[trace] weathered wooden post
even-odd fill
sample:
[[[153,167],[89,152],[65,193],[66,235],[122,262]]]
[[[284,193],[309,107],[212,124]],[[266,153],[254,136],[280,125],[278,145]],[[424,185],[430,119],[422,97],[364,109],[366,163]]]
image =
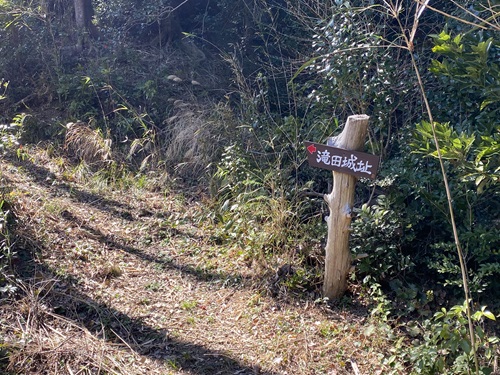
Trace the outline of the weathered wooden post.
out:
[[[352,262],[352,258],[349,248],[349,238],[352,209],[354,201],[355,185],[358,177],[375,178],[379,162],[379,157],[357,151],[363,147],[367,135],[369,115],[354,115],[349,117],[341,134],[330,139],[327,145],[306,142],[309,164],[318,167],[333,170],[333,188],[331,193],[324,196],[329,208],[330,214],[326,219],[328,227],[328,235],[326,247],[325,272],[323,290],[324,296],[333,299],[341,297],[347,289],[347,279]]]
[[[328,227],[328,235],[326,247],[325,270],[323,289],[323,294],[331,300],[342,296],[347,288],[347,278],[352,263],[352,259],[349,247],[349,238],[356,181],[356,177],[344,173],[333,171],[333,188],[331,193],[324,196],[329,208],[330,214],[326,219]],[[369,116],[364,115],[357,115],[349,117],[341,134],[336,137],[330,145],[347,150],[360,150],[364,145],[367,134]]]

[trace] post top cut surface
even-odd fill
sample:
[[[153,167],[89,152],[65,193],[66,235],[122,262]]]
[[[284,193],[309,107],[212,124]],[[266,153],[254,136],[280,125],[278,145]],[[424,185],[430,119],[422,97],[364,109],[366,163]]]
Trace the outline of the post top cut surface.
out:
[[[362,115],[352,115],[347,118],[350,119],[358,121],[368,120],[369,118],[369,116],[365,114],[360,114]]]

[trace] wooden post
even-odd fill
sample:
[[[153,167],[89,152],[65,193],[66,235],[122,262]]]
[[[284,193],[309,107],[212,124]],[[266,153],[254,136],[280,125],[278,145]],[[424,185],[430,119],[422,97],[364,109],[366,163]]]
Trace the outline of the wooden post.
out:
[[[323,290],[324,296],[331,300],[342,297],[347,288],[347,279],[352,260],[349,248],[349,239],[352,208],[354,201],[355,186],[357,178],[347,174],[333,171],[333,187],[332,192],[324,197],[329,207],[330,214],[326,219],[328,227],[328,235],[326,247],[325,270]],[[341,149],[356,151],[360,150],[364,145],[367,133],[369,116],[365,115],[354,115],[349,117],[341,134],[331,140],[330,145]]]

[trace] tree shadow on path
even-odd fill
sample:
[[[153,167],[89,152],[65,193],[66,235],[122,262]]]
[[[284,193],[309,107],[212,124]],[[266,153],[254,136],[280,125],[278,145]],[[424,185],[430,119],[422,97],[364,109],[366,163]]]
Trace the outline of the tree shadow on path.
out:
[[[112,251],[122,251],[138,258],[148,263],[152,263],[164,269],[174,269],[192,277],[197,281],[208,282],[215,280],[233,284],[243,284],[251,279],[238,273],[230,273],[219,271],[213,272],[203,268],[199,268],[186,264],[182,264],[169,257],[163,255],[166,253],[161,250],[169,250],[165,248],[150,247],[147,252],[137,247],[128,245],[124,239],[115,234],[109,235],[89,225],[67,210],[62,213],[63,219],[77,224],[79,229],[91,234],[95,239]],[[182,232],[177,235],[189,236],[189,234]]]
[[[33,249],[18,248],[22,261],[16,271],[16,277],[25,284],[50,285],[44,298],[44,302],[47,310],[63,318],[68,319],[78,326],[86,329],[98,338],[130,349],[155,361],[159,361],[167,365],[173,364],[184,372],[195,375],[218,374],[255,374],[257,370],[252,366],[244,364],[227,353],[222,351],[212,350],[202,345],[191,342],[187,339],[170,336],[168,330],[156,329],[145,323],[142,319],[132,317],[104,303],[97,301],[79,289],[79,281],[68,275],[62,280],[58,280],[56,273],[47,266],[36,261]],[[274,375],[276,373],[263,371],[259,374]],[[0,308],[5,302],[0,300]],[[37,243],[36,247],[40,249],[41,245]]]
[[[57,272],[44,263],[37,254],[53,254],[54,250],[48,242],[39,240],[31,226],[39,224],[31,222],[12,226],[11,233],[14,245],[12,249],[17,255],[16,263],[11,270],[15,278],[32,290],[37,290],[39,285],[48,285],[43,298],[43,309],[39,314],[49,313],[89,332],[95,337],[110,343],[125,350],[129,350],[163,364],[167,368],[173,364],[184,373],[196,375],[213,374],[253,374],[257,371],[253,366],[242,362],[225,350],[214,350],[187,337],[171,336],[168,331],[151,326],[143,318],[133,317],[101,301],[97,300],[85,292],[83,284],[73,276],[66,275],[58,277]],[[84,192],[66,183],[53,184],[49,181],[56,178],[49,170],[31,163],[19,162],[17,165],[27,170],[36,183],[54,193],[69,192],[73,198],[83,203],[92,204],[99,201],[99,207],[113,215],[122,215],[123,210],[133,209],[120,202],[107,199],[98,195]],[[170,260],[165,261],[157,258],[153,255],[125,244],[123,239],[108,236],[96,229],[90,226],[82,228],[93,234],[98,240],[113,249],[122,250],[143,260],[184,272],[204,281],[210,278],[227,278],[235,275],[201,275],[194,269],[179,265]],[[0,311],[7,311],[12,300],[0,299]],[[29,321],[28,313],[17,309],[16,314]],[[65,220],[75,220],[68,211]],[[274,375],[273,372],[260,371],[259,374]],[[232,344],[231,351],[237,350]],[[26,297],[19,294],[20,299]]]
[[[118,217],[128,220],[132,219],[130,212],[133,208],[131,206],[115,200],[107,198],[101,195],[83,190],[69,183],[61,181],[55,174],[45,167],[37,165],[29,160],[19,160],[12,156],[7,161],[15,167],[21,168],[26,171],[35,183],[45,188],[53,194],[68,194],[73,199],[81,203],[88,204],[101,210],[112,214]]]

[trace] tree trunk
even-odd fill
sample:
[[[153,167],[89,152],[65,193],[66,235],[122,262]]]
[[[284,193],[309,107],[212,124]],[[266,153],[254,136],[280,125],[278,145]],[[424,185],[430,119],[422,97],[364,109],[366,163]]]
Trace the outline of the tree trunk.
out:
[[[76,27],[79,30],[85,30],[86,24],[86,5],[85,7],[86,0],[74,0],[75,15]]]
[[[326,247],[325,272],[323,289],[324,295],[331,300],[342,297],[347,288],[347,279],[351,265],[352,259],[349,247],[349,238],[352,208],[354,200],[356,177],[343,173],[333,172],[333,188],[331,194],[325,195],[325,199],[329,206],[330,214],[326,219],[328,227],[328,235]],[[367,133],[369,116],[365,115],[355,115],[349,117],[343,131],[339,136],[333,138],[331,146],[348,150],[359,151],[363,147]]]
[[[80,54],[84,47],[85,41],[89,36],[93,38],[98,38],[98,31],[94,24],[92,23],[92,19],[94,15],[94,11],[93,6],[91,0],[74,0],[75,20],[77,36],[77,43],[76,48]]]

